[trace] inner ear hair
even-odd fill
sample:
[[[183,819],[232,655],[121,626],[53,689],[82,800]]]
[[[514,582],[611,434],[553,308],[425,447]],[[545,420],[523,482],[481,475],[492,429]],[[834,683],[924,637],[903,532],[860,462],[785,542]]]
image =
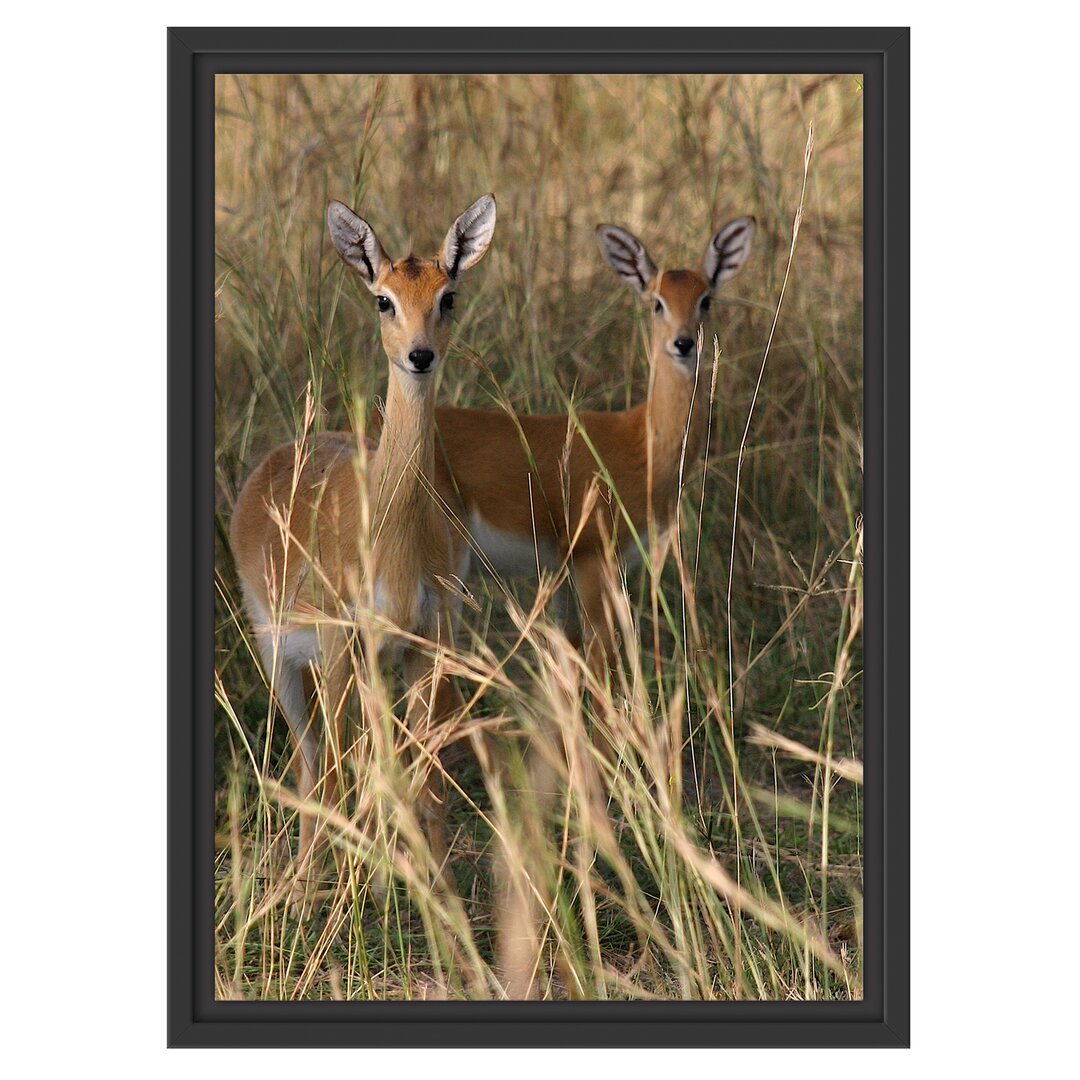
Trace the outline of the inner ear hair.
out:
[[[741,269],[749,254],[757,223],[753,217],[748,216],[735,219],[726,225],[713,236],[706,251],[703,267],[703,271],[712,291],[737,274]]]
[[[601,252],[611,268],[629,285],[641,294],[645,294],[651,281],[655,278],[657,271],[643,243],[627,230],[613,224],[602,224],[597,227],[596,233]]]
[[[494,195],[489,193],[477,200],[457,218],[446,235],[438,256],[438,260],[452,280],[456,280],[462,272],[476,265],[487,251],[492,239],[496,220],[496,204]]]
[[[373,286],[383,263],[388,260],[372,227],[342,202],[334,200],[328,204],[327,219],[332,241],[344,261],[359,272],[369,287]]]

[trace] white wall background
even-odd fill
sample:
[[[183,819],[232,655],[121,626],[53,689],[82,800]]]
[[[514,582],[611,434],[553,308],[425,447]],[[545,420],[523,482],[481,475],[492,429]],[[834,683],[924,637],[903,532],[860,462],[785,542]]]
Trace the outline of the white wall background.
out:
[[[776,24],[913,25],[913,848],[913,1050],[906,1052],[707,1051],[425,1052],[168,1052],[164,1051],[165,25],[391,24],[652,24],[675,13],[684,25],[730,24],[738,11],[694,0],[667,7],[559,0],[519,9],[483,0],[462,4],[218,3],[36,5],[7,9],[2,79],[3,423],[7,613],[2,717],[8,757],[0,785],[7,826],[3,972],[7,1052],[19,1075],[220,1076],[320,1072],[469,1077],[501,1071],[650,1077],[673,1069],[769,1078],[820,1073],[886,1077],[945,1073],[1051,1076],[1066,1072],[1075,988],[1074,871],[1077,699],[1076,447],[1078,395],[1075,307],[1077,228],[1075,17],[1061,4],[983,5],[966,16],[941,3],[773,3],[747,13]],[[131,906],[137,884],[150,902]]]

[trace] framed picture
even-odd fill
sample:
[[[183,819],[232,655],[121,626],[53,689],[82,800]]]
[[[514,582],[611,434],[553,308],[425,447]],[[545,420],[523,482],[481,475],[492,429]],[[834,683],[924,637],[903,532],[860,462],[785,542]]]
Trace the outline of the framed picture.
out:
[[[908,33],[906,29],[179,29],[169,31],[169,589],[169,1038],[172,1045],[904,1046],[908,1041]]]

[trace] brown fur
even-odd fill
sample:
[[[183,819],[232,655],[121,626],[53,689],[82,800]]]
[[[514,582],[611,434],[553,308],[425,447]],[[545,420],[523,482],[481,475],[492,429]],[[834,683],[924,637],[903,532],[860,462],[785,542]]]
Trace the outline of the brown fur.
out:
[[[352,665],[349,661],[354,614],[373,604],[391,629],[432,642],[427,650],[406,642],[403,669],[411,694],[407,723],[420,743],[431,727],[451,720],[463,704],[449,677],[436,677],[430,648],[452,640],[456,599],[449,586],[461,567],[464,542],[432,499],[435,375],[418,373],[408,362],[411,350],[430,349],[441,363],[449,340],[451,320],[440,308],[440,298],[457,285],[442,268],[444,251],[438,260],[402,259],[396,266],[388,260],[367,224],[339,204],[330,204],[331,230],[341,255],[362,275],[373,295],[388,297],[394,308],[380,316],[382,342],[389,361],[389,379],[382,435],[361,473],[355,437],[340,433],[324,434],[308,445],[278,447],[256,468],[240,493],[231,523],[230,538],[238,573],[252,614],[270,613],[270,625],[255,626],[264,660],[277,653],[267,646],[273,634],[283,639],[306,623],[318,624],[318,662],[322,670],[326,718],[325,763],[320,767],[293,688],[279,694],[298,747],[297,769],[301,799],[310,799],[324,776],[323,800],[334,800],[344,743],[343,721]],[[419,807],[432,850],[441,858],[447,848],[439,805],[441,773],[431,770]],[[315,845],[314,818],[302,812],[298,885],[303,888]],[[491,237],[463,242],[457,219],[444,244],[467,245],[466,269],[480,259]],[[494,224],[494,201],[486,197],[491,228]],[[364,551],[370,551],[370,578],[365,578]],[[272,679],[296,676],[282,666]]]
[[[402,261],[378,277],[372,291],[390,296],[395,302],[394,320],[383,322],[382,339],[392,364],[380,442],[369,460],[365,478],[372,522],[366,534],[360,519],[362,503],[352,437],[340,432],[319,436],[298,468],[295,444],[278,447],[256,468],[239,496],[230,531],[234,553],[243,584],[269,605],[271,584],[290,608],[299,606],[332,616],[361,599],[358,569],[361,543],[370,543],[376,580],[384,583],[390,602],[383,615],[405,632],[429,632],[416,609],[416,584],[447,577],[454,569],[454,549],[462,546],[449,535],[446,520],[430,497],[430,477],[433,471],[433,381],[429,376],[426,391],[418,397],[395,367],[412,348],[433,347],[443,355],[449,340],[450,320],[438,314],[437,294],[451,281],[432,261],[424,262],[418,272],[415,259]],[[287,559],[280,530],[268,505],[289,516],[293,551]],[[326,581],[311,573],[305,554],[318,556]]]
[[[708,420],[709,368],[704,363],[697,382],[665,350],[678,336],[696,336],[698,303],[709,291],[705,279],[693,270],[660,272],[651,287],[667,306],[653,317],[650,394],[643,404],[623,412],[584,412],[577,415],[597,455],[574,429],[568,460],[565,455],[570,419],[564,415],[511,416],[503,412],[447,407],[436,408],[437,440],[436,479],[441,495],[452,505],[478,512],[491,527],[523,537],[537,536],[552,541],[563,554],[573,555],[573,573],[584,611],[586,640],[593,657],[611,663],[614,638],[603,610],[605,545],[612,538],[617,549],[635,544],[616,501],[603,495],[583,516],[589,487],[601,479],[598,454],[638,535],[646,536],[652,520],[662,538],[674,521],[684,440],[687,470],[700,455]]]
[[[592,450],[566,415],[511,415],[485,410],[442,407],[436,409],[436,483],[442,497],[466,520],[476,510],[489,525],[524,538],[535,536],[552,542],[563,555],[572,556],[572,572],[581,608],[586,658],[599,675],[613,662],[616,646],[612,600],[618,580],[611,556],[636,544],[604,481],[600,498],[589,502],[589,492],[602,473]],[[650,288],[664,299],[667,308],[653,316],[650,387],[647,401],[625,412],[583,412],[577,415],[636,531],[647,539],[650,522],[656,523],[661,549],[653,554],[661,565],[677,509],[679,466],[685,449],[686,471],[700,458],[708,419],[709,371],[705,364],[696,381],[666,350],[678,336],[696,336],[699,301],[709,292],[706,279],[692,270],[659,273]],[[508,998],[534,998],[542,972],[540,961],[540,909],[535,883],[501,847],[496,852],[499,898],[497,922],[500,973]],[[530,812],[543,824],[554,786],[541,754],[530,757]]]
[[[563,555],[572,557],[572,572],[582,610],[586,657],[599,674],[613,662],[616,646],[612,600],[619,581],[612,558],[635,544],[619,506],[602,480],[600,498],[589,502],[589,490],[601,478],[600,457],[630,520],[647,547],[650,523],[655,524],[660,546],[654,557],[661,566],[678,508],[680,461],[688,472],[701,455],[709,416],[710,366],[703,362],[696,378],[668,353],[677,337],[697,337],[700,300],[709,293],[707,280],[694,270],[661,271],[645,290],[648,303],[662,296],[665,306],[653,316],[649,395],[643,404],[622,412],[585,412],[577,415],[596,455],[566,415],[511,416],[504,412],[448,407],[437,408],[436,483],[442,497],[467,520],[476,511],[489,525],[522,538],[536,537],[551,541]],[[528,880],[505,851],[497,849],[499,897],[497,924],[500,971],[508,998],[534,998],[541,972],[538,931],[540,912],[535,881]],[[553,785],[540,754],[530,758],[531,813],[543,822]]]

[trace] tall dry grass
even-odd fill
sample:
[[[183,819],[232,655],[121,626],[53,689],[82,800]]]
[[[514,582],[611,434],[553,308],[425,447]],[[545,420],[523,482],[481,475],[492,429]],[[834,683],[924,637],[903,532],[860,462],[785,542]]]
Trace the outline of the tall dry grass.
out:
[[[493,910],[514,896],[533,913],[518,930],[538,934],[545,996],[594,998],[858,998],[862,971],[861,690],[862,104],[858,80],[840,77],[255,76],[219,79],[217,94],[216,472],[219,518],[217,593],[217,992],[222,997],[363,999],[495,996]],[[660,266],[697,265],[713,229],[737,214],[755,214],[760,227],[750,262],[716,307],[715,399],[707,463],[688,467],[678,550],[659,575],[647,564],[629,574],[622,616],[625,662],[610,686],[599,686],[544,609],[548,589],[475,578],[456,649],[444,659],[475,706],[444,754],[453,842],[452,885],[439,881],[411,802],[424,761],[401,753],[400,690],[385,674],[356,668],[370,727],[356,728],[345,758],[350,790],[324,822],[337,855],[303,910],[286,905],[297,812],[287,766],[292,749],[255,658],[224,536],[238,488],[264,451],[307,430],[347,428],[350,408],[369,409],[386,373],[369,296],[342,268],[324,233],[325,202],[341,197],[372,222],[389,252],[431,254],[455,213],[488,189],[499,198],[494,250],[463,286],[455,347],[439,385],[439,401],[529,411],[627,407],[645,392],[647,318],[595,251],[594,225],[613,220],[639,234]],[[492,880],[495,836],[510,854],[504,880]],[[816,144],[803,187],[806,132],[813,121]],[[789,272],[793,219],[802,197],[805,206]]]

